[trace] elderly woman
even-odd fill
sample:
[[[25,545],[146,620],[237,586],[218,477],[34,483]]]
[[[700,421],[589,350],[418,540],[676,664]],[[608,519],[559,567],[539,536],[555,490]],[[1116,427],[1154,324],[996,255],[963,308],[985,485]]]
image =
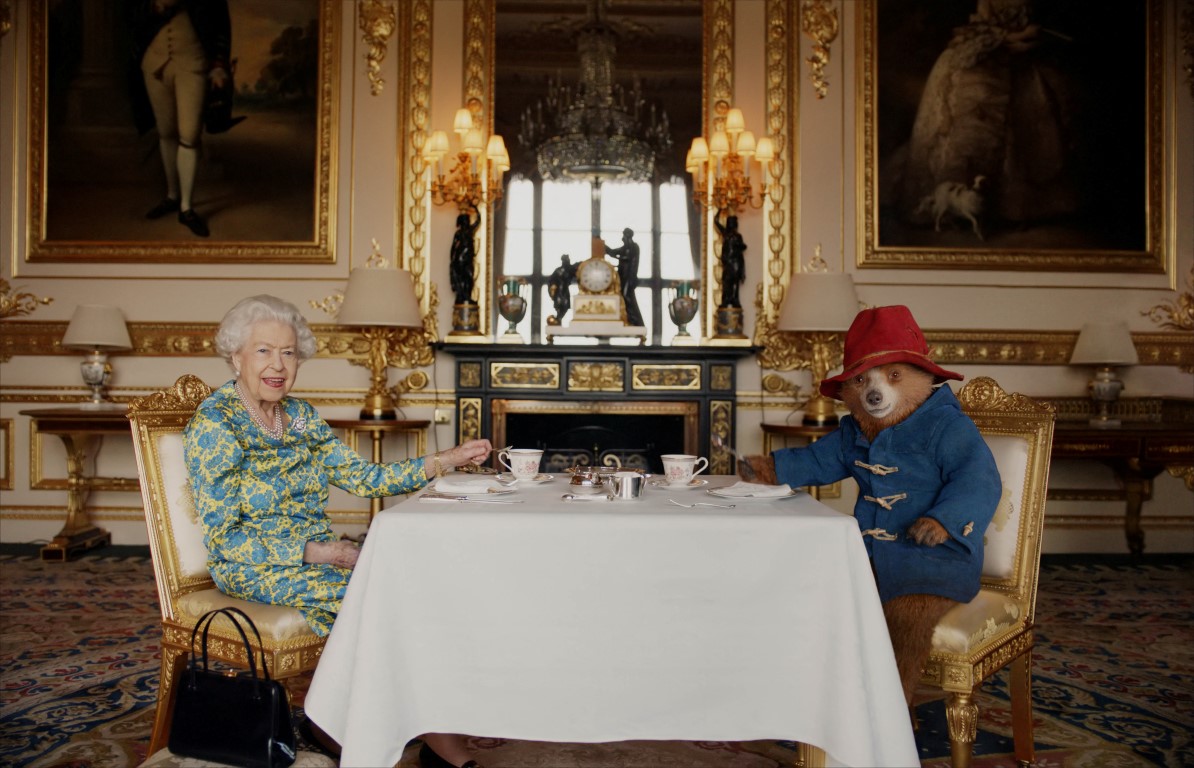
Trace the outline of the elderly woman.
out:
[[[295,382],[298,366],[316,352],[315,338],[296,306],[272,296],[264,295],[243,299],[226,314],[215,337],[216,349],[231,365],[236,377],[212,393],[199,407],[185,430],[185,457],[195,503],[209,553],[208,568],[219,590],[239,598],[298,608],[314,632],[325,637],[331,629],[359,554],[356,544],[336,539],[326,510],[329,483],[364,497],[394,496],[422,488],[433,476],[451,468],[483,460],[492,451],[488,440],[474,440],[428,457],[386,464],[370,464],[340,441],[310,403],[287,396]],[[457,736],[433,733],[426,738],[423,765],[478,768]]]

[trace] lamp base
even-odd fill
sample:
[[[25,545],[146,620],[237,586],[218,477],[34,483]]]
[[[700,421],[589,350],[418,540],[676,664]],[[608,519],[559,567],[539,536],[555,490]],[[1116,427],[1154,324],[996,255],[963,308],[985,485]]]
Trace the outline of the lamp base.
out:
[[[397,411],[391,398],[386,394],[370,394],[366,396],[365,405],[360,412],[360,419],[379,421],[397,419]]]
[[[836,426],[839,422],[839,418],[836,412],[836,408],[833,400],[818,393],[808,400],[803,407],[803,424],[807,426]]]

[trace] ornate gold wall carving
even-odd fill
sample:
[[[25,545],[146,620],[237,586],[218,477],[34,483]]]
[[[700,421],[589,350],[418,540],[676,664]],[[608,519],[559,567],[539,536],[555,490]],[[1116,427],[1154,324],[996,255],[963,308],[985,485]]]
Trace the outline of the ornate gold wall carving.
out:
[[[794,27],[796,10],[787,0],[768,0],[766,8],[766,40],[765,57],[767,134],[774,140],[775,157],[769,170],[772,180],[764,208],[767,224],[767,237],[762,280],[758,289],[761,298],[759,317],[773,319],[777,316],[792,270],[792,255],[793,229],[798,209],[795,195],[788,193],[794,188],[796,133],[798,107],[799,79],[791,76],[790,72],[797,71],[798,41],[790,32]],[[760,325],[756,324],[756,345]]]
[[[379,95],[384,85],[384,80],[380,75],[381,64],[384,60],[387,50],[387,41],[394,33],[397,21],[393,4],[378,0],[360,0],[358,23],[363,34],[362,39],[367,48],[365,55],[367,71],[372,96]]]
[[[602,392],[622,392],[625,388],[625,370],[624,363],[618,362],[573,362],[568,364],[567,390],[571,392],[597,391]]]
[[[490,382],[495,389],[510,388],[558,389],[560,384],[560,363],[526,363],[492,362],[490,366]]]
[[[460,420],[458,427],[458,441],[462,443],[466,441],[481,438],[481,414],[482,402],[481,398],[460,398],[459,403]]]
[[[481,364],[473,362],[466,362],[459,365],[458,374],[458,382],[460,387],[471,388],[477,388],[481,386]]]
[[[0,277],[0,319],[15,317],[32,314],[41,305],[47,305],[53,302],[52,298],[39,297],[34,294],[22,291],[17,287],[12,287],[6,279]]]
[[[818,98],[824,98],[828,91],[828,82],[825,77],[824,70],[830,60],[830,44],[837,38],[839,27],[837,10],[833,6],[832,0],[801,0],[801,29],[813,42],[812,55],[805,60],[811,67],[810,77]]]
[[[1155,324],[1164,329],[1175,330],[1194,331],[1194,267],[1192,267],[1186,282],[1188,290],[1178,295],[1174,301],[1159,304],[1140,314],[1150,318]]]
[[[733,376],[734,370],[733,366],[725,365],[713,365],[710,369],[710,389],[716,391],[733,391]]]
[[[636,390],[699,390],[701,386],[701,366],[697,364],[633,364],[632,369],[632,388]]]
[[[407,40],[406,77],[400,77],[405,97],[399,100],[399,105],[405,105],[406,113],[399,122],[407,132],[406,141],[399,140],[399,147],[405,147],[406,177],[400,185],[404,195],[400,201],[401,209],[407,214],[395,216],[397,231],[396,242],[405,243],[402,262],[415,278],[416,293],[422,301],[425,316],[435,300],[435,286],[430,280],[426,254],[426,218],[428,210],[426,166],[422,153],[429,131],[431,84],[431,57],[432,17],[430,0],[413,0],[400,4],[402,33],[401,38]],[[431,330],[438,339],[437,328],[433,323]],[[402,232],[404,221],[407,226],[405,237]],[[430,312],[434,323],[434,312]]]
[[[732,442],[733,428],[732,416],[735,404],[731,401],[720,401],[716,400],[710,402],[710,438],[717,436],[721,438],[724,446]],[[709,474],[718,475],[731,474],[731,454],[728,448],[718,448],[711,438],[710,442],[711,448],[709,459]]]
[[[988,330],[926,330],[926,337],[936,361],[960,365],[1066,365],[1077,337],[1077,331]],[[213,338],[217,328],[213,323],[132,323],[128,325],[134,349],[124,355],[167,357],[214,356]],[[4,320],[0,337],[0,363],[15,356],[78,355],[77,351],[63,348],[60,343],[67,326],[67,321]],[[1169,365],[1194,373],[1194,334],[1186,332],[1133,332],[1132,336],[1142,365]],[[362,359],[368,351],[356,334],[341,326],[326,324],[312,324],[320,356],[341,359]],[[771,343],[758,354],[761,367],[776,371],[796,370],[802,354],[798,334],[770,329],[766,337]],[[398,367],[412,367],[395,362]]]

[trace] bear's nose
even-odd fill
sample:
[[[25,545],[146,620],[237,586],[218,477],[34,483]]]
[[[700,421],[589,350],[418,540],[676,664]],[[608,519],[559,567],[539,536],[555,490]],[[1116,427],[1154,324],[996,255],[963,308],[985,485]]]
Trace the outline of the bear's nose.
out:
[[[883,394],[877,390],[869,390],[865,395],[865,399],[868,404],[872,406],[879,405],[883,400]]]

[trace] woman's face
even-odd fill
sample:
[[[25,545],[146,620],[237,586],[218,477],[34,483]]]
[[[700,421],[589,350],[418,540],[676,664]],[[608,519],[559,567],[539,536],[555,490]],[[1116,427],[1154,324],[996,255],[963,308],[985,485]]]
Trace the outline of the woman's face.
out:
[[[293,387],[299,362],[296,333],[288,323],[269,320],[256,323],[251,328],[246,342],[233,356],[234,366],[238,372],[238,380],[243,393],[265,407],[282,399]]]

